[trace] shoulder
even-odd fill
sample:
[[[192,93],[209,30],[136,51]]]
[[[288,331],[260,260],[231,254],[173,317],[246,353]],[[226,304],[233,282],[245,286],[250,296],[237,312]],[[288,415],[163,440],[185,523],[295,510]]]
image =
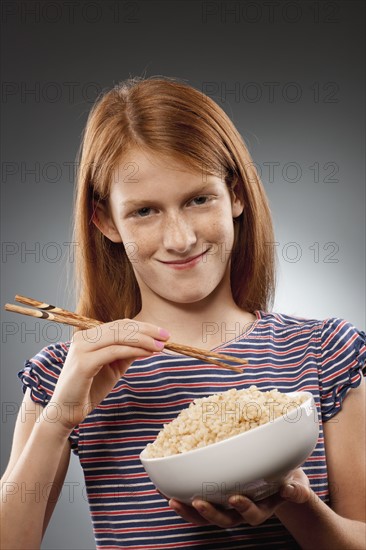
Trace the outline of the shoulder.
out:
[[[258,322],[257,327],[262,332],[272,333],[277,337],[284,337],[305,340],[310,340],[318,347],[318,356],[324,368],[330,362],[334,363],[335,359],[341,360],[352,356],[357,362],[359,366],[363,367],[366,359],[366,333],[356,327],[350,322],[344,319],[335,317],[331,317],[324,319],[307,318],[275,312],[269,312],[257,311]]]
[[[277,329],[292,328],[303,328],[304,330],[318,331],[325,343],[328,337],[332,338],[337,335],[344,337],[348,335],[355,338],[357,334],[361,336],[361,338],[365,338],[365,333],[358,329],[351,323],[343,318],[331,317],[323,319],[308,318],[276,312],[271,312],[257,311],[257,317],[262,325],[272,326]]]
[[[340,342],[349,346],[353,345],[360,351],[365,344],[366,338],[366,334],[361,330],[356,327],[350,322],[344,319],[332,317],[324,320],[322,326],[322,345],[323,349],[330,348]]]
[[[17,373],[23,385],[23,391],[30,387],[32,398],[36,401],[46,404],[52,394],[66,358],[70,347],[71,341],[55,343],[44,347],[35,355],[31,358],[25,361],[23,369]]]
[[[258,322],[258,326],[261,330],[265,329],[279,333],[298,335],[305,334],[320,334],[321,332],[324,321],[317,319],[307,318],[276,312],[271,312],[257,311]]]
[[[58,342],[44,347],[35,355],[31,358],[26,361],[25,366],[28,367],[32,366],[32,364],[40,368],[56,370],[61,370],[62,367],[65,360],[70,347],[71,341],[67,341],[65,342]]]
[[[321,326],[320,345],[319,350],[322,370],[327,376],[338,377],[346,372],[361,371],[365,368],[366,354],[366,334],[351,323],[345,319],[332,317],[324,320]]]
[[[258,328],[258,334],[262,334],[276,344],[280,342],[282,346],[300,353],[301,349],[306,356],[306,365],[308,369],[312,364],[317,372],[317,382],[319,386],[320,402],[323,421],[327,421],[341,410],[343,401],[351,388],[356,388],[361,384],[363,376],[366,372],[365,364],[366,358],[366,334],[357,328],[350,322],[342,318],[330,317],[322,320],[305,318],[278,313],[268,313],[260,312]]]

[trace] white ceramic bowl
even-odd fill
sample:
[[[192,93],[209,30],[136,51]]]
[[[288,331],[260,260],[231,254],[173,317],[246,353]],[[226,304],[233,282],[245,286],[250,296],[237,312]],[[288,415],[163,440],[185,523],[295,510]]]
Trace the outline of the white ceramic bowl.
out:
[[[318,415],[312,394],[308,392],[297,393],[288,393],[289,396],[307,395],[308,399],[294,410],[281,417],[243,433],[204,447],[183,453],[161,458],[147,458],[145,448],[140,455],[140,459],[151,480],[159,491],[168,498],[174,498],[189,505],[195,497],[226,506],[228,497],[233,494],[245,494],[253,500],[259,500],[275,493],[289,472],[298,467],[305,461],[315,448],[319,434]]]

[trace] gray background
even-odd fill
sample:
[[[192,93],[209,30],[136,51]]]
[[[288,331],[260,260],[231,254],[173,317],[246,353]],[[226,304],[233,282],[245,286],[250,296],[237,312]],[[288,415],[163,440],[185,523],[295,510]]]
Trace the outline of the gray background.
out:
[[[2,262],[1,303],[12,302],[16,292],[70,308],[74,306],[72,290],[73,261],[70,226],[73,194],[73,166],[87,114],[97,94],[129,76],[156,75],[179,77],[214,98],[232,118],[249,147],[270,199],[275,224],[279,269],[276,311],[310,318],[342,317],[365,330],[365,226],[364,151],[365,145],[364,106],[364,3],[356,1],[225,1],[130,1],[3,2],[2,119]],[[6,467],[17,410],[23,395],[16,375],[26,359],[51,342],[69,338],[69,330],[2,312],[1,390],[2,394],[2,471]],[[67,480],[43,544],[43,549],[95,549],[80,466],[74,456]]]

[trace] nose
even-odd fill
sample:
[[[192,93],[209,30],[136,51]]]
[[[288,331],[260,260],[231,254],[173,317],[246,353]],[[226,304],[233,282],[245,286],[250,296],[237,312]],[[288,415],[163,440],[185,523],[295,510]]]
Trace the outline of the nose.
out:
[[[181,254],[185,254],[190,251],[197,241],[197,237],[193,226],[180,212],[175,215],[170,215],[166,221],[163,228],[163,244],[166,250],[180,253]]]

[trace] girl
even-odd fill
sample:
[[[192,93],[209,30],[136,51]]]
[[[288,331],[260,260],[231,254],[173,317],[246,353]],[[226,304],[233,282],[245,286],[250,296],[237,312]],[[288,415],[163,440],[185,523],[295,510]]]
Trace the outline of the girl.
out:
[[[91,110],[81,148],[75,207],[75,241],[78,245],[77,279],[79,296],[77,312],[104,322],[99,328],[76,331],[71,341],[48,346],[28,362],[19,374],[24,386],[24,407],[36,414],[17,421],[10,461],[4,476],[3,521],[3,548],[39,548],[67,471],[70,449],[80,456],[98,548],[161,549],[188,547],[207,549],[260,548],[362,549],[365,544],[365,383],[361,372],[366,358],[365,334],[343,319],[303,319],[269,312],[274,289],[274,240],[268,202],[244,143],[232,123],[214,101],[187,85],[169,78],[129,79],[103,95]],[[262,390],[312,391],[320,419],[320,436],[312,456],[290,475],[277,494],[255,503],[242,496],[231,496],[232,509],[223,509],[196,498],[191,507],[158,494],[137,457],[149,441],[194,398],[255,384]],[[169,339],[180,343],[233,353],[250,361],[241,375],[163,350]],[[21,499],[21,491],[6,491],[8,487],[37,487],[50,498]]]

